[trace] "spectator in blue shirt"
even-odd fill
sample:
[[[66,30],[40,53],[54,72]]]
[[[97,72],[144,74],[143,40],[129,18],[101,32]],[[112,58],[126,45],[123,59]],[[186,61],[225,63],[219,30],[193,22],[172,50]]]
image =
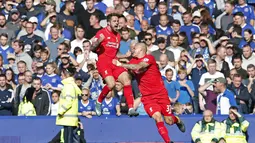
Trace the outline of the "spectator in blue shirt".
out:
[[[120,47],[119,51],[121,55],[125,55],[129,52],[127,51],[130,51],[130,46],[131,42],[129,29],[125,27],[121,29],[121,38],[122,36],[120,43]]]
[[[136,5],[135,8],[135,15],[136,13],[135,17],[134,26],[135,30],[140,31],[141,31],[141,25],[140,27],[142,20],[146,20],[150,23],[148,19],[144,16],[144,5],[140,3]]]
[[[180,85],[178,81],[173,81],[172,79],[173,75],[173,71],[172,69],[168,69],[165,71],[165,75],[166,79],[164,81],[165,88],[167,89],[169,98],[171,102],[172,103],[176,103],[174,102],[178,101],[178,99],[180,95]]]
[[[90,99],[89,100],[90,94],[90,92],[88,88],[83,88],[82,91],[81,100],[79,100],[78,105],[78,115],[81,115],[88,118],[92,118],[93,115],[96,115],[95,110],[94,112],[95,108],[95,102]]]
[[[245,29],[244,32],[244,36],[239,45],[239,49],[240,47],[242,50],[245,45],[249,45],[253,50],[255,47],[255,42],[253,41],[253,37],[252,30],[250,29]]]
[[[253,35],[255,35],[255,31],[253,26],[246,22],[245,19],[244,14],[242,12],[238,12],[234,14],[234,23],[241,26],[242,30],[242,37],[244,37],[244,32],[246,29],[250,29],[251,30]]]
[[[113,97],[113,91],[110,91],[107,95],[105,99],[103,100],[102,105],[102,114],[105,115],[115,115],[119,116],[121,115],[119,101],[116,97]]]
[[[178,73],[179,79],[179,81],[178,81],[180,85],[180,97],[178,98],[178,102],[182,104],[191,103],[192,101],[192,97],[194,97],[194,93],[195,89],[193,84],[192,81],[188,80],[187,79],[187,71],[183,69],[179,69]]]
[[[150,19],[153,15],[158,14],[158,8],[156,7],[157,3],[157,0],[147,0],[149,1],[145,3],[145,5],[144,14],[146,18]]]
[[[173,32],[172,28],[169,26],[168,25],[169,19],[168,21],[168,16],[166,15],[161,15],[160,18],[159,24],[160,22],[160,24],[156,26],[156,34],[159,35],[157,36],[162,35],[166,37],[169,35],[171,35]]]
[[[255,17],[254,12],[254,8],[246,3],[246,0],[238,0],[238,4],[236,5],[234,11],[233,9],[233,14],[238,13],[236,12],[240,12],[244,14],[245,20],[247,24],[249,24],[254,25],[254,21]]]
[[[104,13],[106,13],[107,6],[101,1],[103,0],[95,0],[94,7],[95,8],[103,12]]]
[[[0,53],[3,57],[3,64],[8,64],[8,62],[7,58],[8,54],[14,53],[14,49],[9,45],[8,44],[8,34],[6,33],[2,33],[0,36]]]

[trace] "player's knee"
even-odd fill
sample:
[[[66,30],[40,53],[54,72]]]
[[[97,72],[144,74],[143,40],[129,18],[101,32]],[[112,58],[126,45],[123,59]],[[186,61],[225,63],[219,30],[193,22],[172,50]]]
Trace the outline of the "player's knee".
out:
[[[124,86],[129,85],[131,85],[131,80],[129,74],[126,72],[125,72],[121,74],[120,81]]]
[[[165,122],[169,125],[173,125],[174,123],[173,119],[171,118],[173,117],[165,117]]]
[[[162,122],[163,120],[160,112],[155,112],[157,113],[154,113],[152,117],[153,117],[153,119],[157,122]]]

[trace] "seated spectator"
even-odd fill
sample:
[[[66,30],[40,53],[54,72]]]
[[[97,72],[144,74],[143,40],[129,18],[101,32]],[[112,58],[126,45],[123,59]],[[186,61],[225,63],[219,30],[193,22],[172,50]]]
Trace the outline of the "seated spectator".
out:
[[[230,70],[230,74],[229,77],[226,78],[227,82],[227,85],[231,85],[233,81],[233,78],[235,74],[238,74],[236,69],[234,68]]]
[[[246,120],[244,118],[238,111],[237,107],[233,106],[232,105],[229,109],[229,117],[225,120],[224,120],[222,124],[223,132],[223,138],[219,140],[219,141],[223,140],[228,143],[236,143],[247,142],[247,130],[249,126],[250,123]]]
[[[130,35],[128,28],[122,28],[121,31],[121,39],[120,43],[119,54],[122,56],[118,58],[122,58],[123,55],[123,59],[124,58],[131,56],[126,54],[129,52],[131,55],[130,51],[130,46],[131,42]]]
[[[177,60],[177,64],[175,65],[175,69],[178,70],[182,68],[186,70],[187,70],[187,69],[191,64],[193,61],[193,59],[186,50],[182,50],[180,54],[180,58],[178,62]]]
[[[99,75],[98,70],[93,70],[91,71],[90,72],[90,77],[84,85],[84,87],[88,88],[89,90],[90,88],[90,93],[91,99],[95,101],[96,99],[97,101],[97,99],[100,94],[102,90],[104,85],[102,79],[103,78]]]
[[[218,142],[219,138],[220,139],[225,137],[222,135],[222,130],[221,123],[217,121],[213,118],[213,114],[212,111],[208,110],[205,110],[203,114],[203,119],[198,121],[193,128],[191,132],[192,140],[197,143],[211,143]]]
[[[225,77],[228,77],[230,73],[229,74],[230,69],[228,64],[225,60],[226,54],[226,48],[222,46],[221,46],[217,48],[217,54],[215,58],[216,64],[217,65],[216,70],[219,71],[224,74]]]
[[[115,88],[114,93],[115,97],[120,101],[120,106],[121,114],[123,115],[127,115],[128,113],[128,109],[129,109],[127,104],[126,99],[123,92],[123,86],[120,82],[116,82],[115,84]]]
[[[89,20],[90,25],[89,30],[86,31],[86,35],[85,35],[87,39],[90,39],[95,36],[98,31],[102,29],[102,27],[100,25],[100,19],[99,14],[93,13],[92,13]]]
[[[1,99],[0,106],[0,116],[11,116],[12,114],[12,90],[9,90],[7,87],[7,80],[5,75],[4,74],[0,74],[0,101]]]
[[[175,115],[180,115],[184,114],[184,111],[183,104],[182,104],[178,102],[174,104],[173,109]]]
[[[247,45],[245,45],[243,46],[242,61],[242,68],[245,70],[247,70],[247,66],[250,64],[254,64],[255,62],[255,55],[251,46]]]
[[[191,102],[192,104],[192,99],[194,96],[194,90],[195,92],[194,86],[192,82],[193,81],[187,80],[187,74],[186,70],[182,69],[181,69],[178,71],[179,81],[178,81],[180,85],[180,95],[178,99],[178,102],[182,104],[187,104],[185,103]]]
[[[147,47],[147,53],[150,53],[159,49],[159,47],[158,46],[153,44],[152,41],[152,34],[148,33],[145,33],[143,40],[145,43]]]
[[[16,58],[14,54],[8,54],[7,57],[8,62],[7,63],[5,66],[6,69],[10,68],[11,69],[14,71],[15,70],[17,70],[17,63],[15,63],[15,58]]]
[[[15,75],[12,69],[9,68],[5,70],[6,82],[6,83],[12,87],[10,88],[14,90],[16,88]]]
[[[187,114],[194,114],[193,105],[190,103],[186,103],[184,106],[184,113]]]
[[[225,115],[229,114],[229,110],[228,109],[232,106],[237,106],[236,100],[235,97],[236,96],[238,95],[234,95],[228,88],[227,90],[226,83],[226,79],[222,77],[218,77],[220,78],[216,78],[213,82],[215,92],[218,94],[217,99],[217,106],[216,113],[220,115]]]
[[[31,101],[34,106],[36,113],[36,115],[50,115],[51,107],[51,105],[50,96],[47,90],[43,89],[42,88],[42,82],[40,78],[34,78],[32,87],[28,88],[26,91],[25,97],[23,98],[30,99],[31,99]]]
[[[169,47],[167,47],[167,50],[169,50],[173,52],[175,56],[174,55],[175,59],[175,63],[177,60],[178,62],[180,58],[180,54],[184,49],[182,47],[178,46],[179,37],[178,34],[172,34],[171,36],[170,34],[170,39],[171,43]]]
[[[49,59],[49,51],[46,49],[42,49],[41,52],[40,59],[41,57],[41,62],[42,62],[44,67],[46,67],[46,65],[50,62]]]
[[[160,59],[158,66],[159,64],[159,68],[161,75],[161,76],[165,78],[165,73],[167,69],[172,69],[173,73],[172,80],[175,81],[176,79],[177,74],[176,76],[176,70],[170,65],[174,63],[170,62],[169,61],[166,54],[163,54],[161,55],[159,61]]]
[[[240,43],[239,45],[239,49],[240,47],[242,50],[245,45],[249,45],[252,49],[253,51],[255,47],[255,42],[253,40],[253,34],[251,29],[245,29],[244,32],[244,37]]]
[[[168,69],[165,71],[165,75],[166,79],[164,81],[165,88],[167,89],[169,98],[171,102],[172,103],[173,103],[177,102],[180,95],[180,85],[178,81],[174,81],[172,80],[173,76],[173,71],[172,69]]]
[[[113,97],[113,91],[110,91],[105,98],[102,103],[102,115],[114,115],[119,116],[121,115],[119,102],[117,98],[115,97]]]
[[[76,40],[75,38],[72,42],[71,40],[71,50],[70,50],[73,54],[74,52],[75,47],[80,47],[83,52],[83,47],[82,49],[83,45],[83,41],[87,39],[84,38],[85,32],[82,26],[80,25],[78,25],[75,30],[76,34]]]
[[[229,42],[228,44],[227,42],[226,49],[226,55],[225,60],[228,64],[229,65],[229,69],[233,69],[234,67],[232,63],[232,58],[236,51],[235,52],[236,46],[235,48],[234,44]]]
[[[248,114],[249,112],[249,107],[248,107],[251,95],[250,94],[247,87],[245,87],[242,83],[242,78],[239,74],[235,74],[233,77],[233,81],[231,85],[228,86],[228,90],[229,88],[234,94],[238,109],[240,113],[244,114]]]
[[[39,62],[37,63],[36,64],[36,77],[42,78],[45,74],[45,66],[44,68],[43,63]]]
[[[172,28],[168,25],[169,19],[168,21],[168,16],[166,15],[160,15],[159,25],[158,25],[154,28],[156,28],[156,31],[157,35],[162,35],[166,37],[169,35],[171,35],[173,32]]]
[[[39,62],[40,60],[41,62],[41,51],[43,48],[41,45],[37,44],[33,47],[33,52],[34,50],[33,54],[32,58],[33,56],[33,61]]]
[[[79,47],[75,47],[73,51],[73,53],[75,57],[76,61],[78,56],[78,55],[82,55],[82,53],[83,53],[81,48]]]
[[[95,110],[94,112],[95,108],[95,103],[94,101],[90,99],[90,90],[87,88],[83,88],[82,91],[81,100],[79,101],[78,114],[79,115],[81,115],[88,118],[92,118],[93,115],[97,115],[96,114]]]
[[[237,54],[233,56],[232,61],[233,64],[235,69],[238,71],[236,72],[242,76],[242,79],[247,79],[248,77],[247,71],[243,68],[242,69],[242,65],[243,61],[242,58],[240,54]]]
[[[3,57],[3,64],[8,64],[8,60],[7,57],[9,54],[13,54],[14,53],[14,49],[8,44],[8,34],[4,33],[3,32],[0,36],[0,45],[1,49],[0,47],[0,52]]]
[[[51,104],[51,116],[56,116],[58,113],[59,100],[60,96],[61,93],[58,91],[54,90],[52,93],[51,98],[52,103]]]

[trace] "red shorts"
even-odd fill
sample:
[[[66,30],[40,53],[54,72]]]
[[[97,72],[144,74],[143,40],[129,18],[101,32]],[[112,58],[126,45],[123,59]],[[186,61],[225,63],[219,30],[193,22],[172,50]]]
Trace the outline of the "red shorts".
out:
[[[115,80],[117,80],[120,74],[128,70],[124,69],[126,68],[115,66],[117,65],[112,64],[112,60],[106,59],[107,60],[101,59],[97,62],[97,68],[99,73],[104,80],[107,76],[113,76]]]
[[[144,108],[147,113],[151,118],[153,114],[157,112],[160,112],[162,115],[167,116],[172,116],[171,106],[169,98],[167,92],[166,94],[164,93],[158,93],[160,94],[148,95],[152,97],[142,97],[142,103],[144,104]]]

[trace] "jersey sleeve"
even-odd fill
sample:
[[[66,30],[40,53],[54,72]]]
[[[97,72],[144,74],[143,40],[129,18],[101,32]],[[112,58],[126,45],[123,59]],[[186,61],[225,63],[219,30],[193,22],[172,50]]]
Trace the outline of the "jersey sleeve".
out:
[[[58,76],[56,83],[57,81],[57,87],[58,87],[62,88],[63,86],[62,81],[61,83],[61,78]]]
[[[80,107],[81,107],[81,101],[79,99],[78,104],[78,111],[79,113],[83,112]]]
[[[96,40],[100,38],[100,35],[104,36],[104,34],[102,30],[99,30],[94,37],[95,37]]]
[[[175,84],[175,89],[176,91],[180,91],[180,85],[178,81],[176,81]]]
[[[156,64],[156,62],[155,58],[151,55],[148,55],[144,58],[143,62],[144,62],[150,65],[155,64]]]

